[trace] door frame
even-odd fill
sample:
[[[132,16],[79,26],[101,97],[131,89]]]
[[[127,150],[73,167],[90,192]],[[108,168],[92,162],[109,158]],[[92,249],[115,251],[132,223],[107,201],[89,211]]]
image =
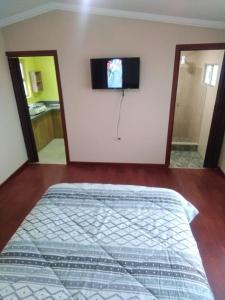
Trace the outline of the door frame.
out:
[[[9,61],[10,58],[29,57],[46,56],[50,56],[54,57],[54,60],[56,75],[57,84],[59,97],[60,109],[64,139],[65,148],[66,162],[68,165],[70,162],[70,160],[68,144],[68,139],[66,126],[65,117],[64,104],[62,91],[60,75],[58,59],[57,50],[40,50],[36,51],[14,51],[6,52],[6,55]],[[33,131],[31,125],[26,132],[23,132],[25,143],[31,139],[34,139],[34,136]],[[21,126],[24,122],[24,118],[26,118],[26,120],[29,124],[30,119],[29,114],[25,114],[27,115],[20,117]],[[21,101],[20,105],[24,106],[25,104],[26,106],[25,101]],[[29,156],[29,149],[27,149],[28,153],[28,158]],[[36,150],[36,155],[37,153],[37,148]],[[26,111],[26,108],[23,109]],[[32,152],[31,155],[32,157]]]
[[[215,168],[218,166],[218,162],[223,141],[224,134],[225,130],[225,55],[224,53],[223,63],[222,63],[220,76],[217,93],[211,126],[208,141],[204,163],[204,167],[209,168]],[[225,50],[225,43],[211,43],[207,44],[184,44],[176,45],[172,87],[170,109],[168,129],[167,140],[166,156],[165,163],[168,168],[170,166],[170,162],[172,143],[172,138],[173,132],[175,111],[177,92],[181,52],[183,51],[218,50]]]

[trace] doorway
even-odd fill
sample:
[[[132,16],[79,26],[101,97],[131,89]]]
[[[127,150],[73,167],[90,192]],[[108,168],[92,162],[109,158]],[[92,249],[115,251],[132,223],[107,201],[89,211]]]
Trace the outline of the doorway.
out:
[[[61,88],[58,64],[57,55],[56,51],[30,51],[28,52],[7,53],[9,65],[21,123],[28,156],[30,162],[38,162],[44,164],[65,164],[69,162],[68,147],[64,114],[62,93]]]
[[[223,140],[225,124],[223,114],[225,114],[225,101],[224,103],[225,89],[224,79],[225,67],[224,52],[225,44],[210,44],[208,45],[183,45],[177,46],[176,51],[173,86],[170,117],[167,146],[166,164],[171,167],[180,168],[192,168],[217,167],[217,165]]]

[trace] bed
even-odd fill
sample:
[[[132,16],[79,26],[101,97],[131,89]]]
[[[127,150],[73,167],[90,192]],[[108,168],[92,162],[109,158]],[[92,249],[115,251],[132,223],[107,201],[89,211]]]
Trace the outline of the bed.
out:
[[[214,299],[206,277],[196,243],[192,235],[189,224],[198,212],[196,208],[175,191],[167,189],[120,185],[86,184],[58,184],[49,188],[21,225],[3,250],[0,257],[0,299],[7,300],[24,299],[28,300],[37,299],[116,300],[154,300],[158,299],[183,300],[209,300]]]

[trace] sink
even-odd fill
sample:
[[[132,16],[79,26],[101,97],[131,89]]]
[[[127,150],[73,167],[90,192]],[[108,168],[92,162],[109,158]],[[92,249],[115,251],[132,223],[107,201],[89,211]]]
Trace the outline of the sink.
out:
[[[58,103],[49,103],[46,105],[50,108],[58,108],[59,109],[60,108],[60,104]]]
[[[30,116],[33,116],[41,113],[47,110],[47,108],[45,104],[41,103],[33,103],[35,104],[30,104],[29,107],[29,112]]]

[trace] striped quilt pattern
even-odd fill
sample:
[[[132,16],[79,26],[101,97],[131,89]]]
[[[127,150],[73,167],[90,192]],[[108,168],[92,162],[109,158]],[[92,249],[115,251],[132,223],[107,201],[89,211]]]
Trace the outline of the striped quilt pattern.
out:
[[[202,264],[196,243],[190,229],[189,223],[197,213],[196,209],[179,194],[173,190],[132,186],[93,184],[60,184],[50,187],[26,218],[2,252],[0,258],[0,300],[11,300],[24,299],[28,300],[61,299],[92,300],[154,300],[158,299],[183,300],[209,300],[213,299]]]

